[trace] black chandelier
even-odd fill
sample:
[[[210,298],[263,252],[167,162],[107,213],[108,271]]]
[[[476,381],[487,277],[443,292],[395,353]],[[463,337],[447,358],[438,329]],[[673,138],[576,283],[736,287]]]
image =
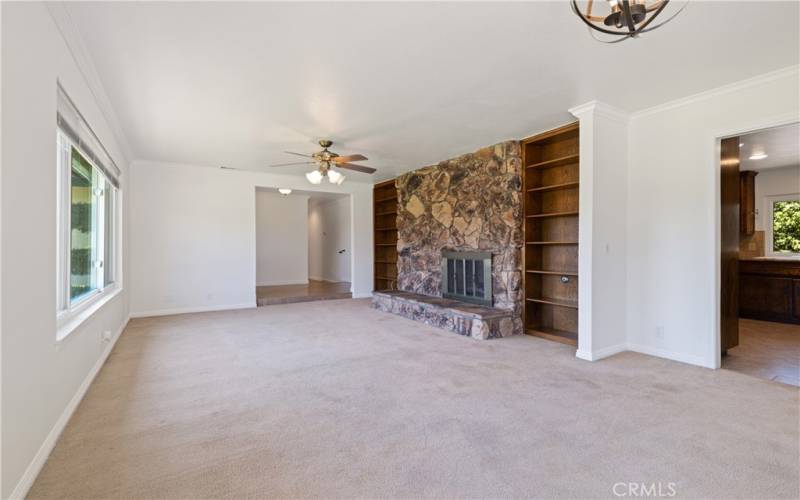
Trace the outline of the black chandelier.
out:
[[[594,13],[595,0],[587,0],[585,10],[581,11],[576,0],[571,0],[572,11],[590,28],[605,34],[619,37],[612,40],[597,40],[607,43],[616,43],[627,39],[636,37],[640,34],[651,31],[667,23],[679,14],[688,3],[688,0],[684,3],[682,7],[670,17],[658,24],[653,24],[654,20],[662,13],[670,0],[657,0],[650,2],[646,0],[606,0],[611,13]]]

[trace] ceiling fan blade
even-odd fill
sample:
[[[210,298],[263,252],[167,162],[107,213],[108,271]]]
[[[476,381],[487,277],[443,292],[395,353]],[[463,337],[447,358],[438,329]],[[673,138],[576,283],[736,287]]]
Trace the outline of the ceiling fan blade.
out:
[[[375,168],[358,165],[353,164],[349,163],[343,163],[335,165],[340,168],[352,170],[365,173],[371,174],[377,171]]]
[[[299,153],[288,151],[284,151],[284,153],[309,158],[313,158],[313,156]]]
[[[333,161],[338,164],[347,163],[355,161],[364,161],[369,159],[361,154],[355,154],[353,155],[335,157]]]
[[[301,165],[312,164],[317,163],[314,161],[307,161],[303,162],[295,162],[289,163],[277,164],[269,165],[269,167],[279,167],[297,165]]]

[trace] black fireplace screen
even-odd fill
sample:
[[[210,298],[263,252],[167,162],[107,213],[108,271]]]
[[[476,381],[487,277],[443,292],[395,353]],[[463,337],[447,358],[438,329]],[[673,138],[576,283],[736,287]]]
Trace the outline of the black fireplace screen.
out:
[[[491,252],[468,252],[442,251],[442,297],[470,302],[488,306],[492,306]]]

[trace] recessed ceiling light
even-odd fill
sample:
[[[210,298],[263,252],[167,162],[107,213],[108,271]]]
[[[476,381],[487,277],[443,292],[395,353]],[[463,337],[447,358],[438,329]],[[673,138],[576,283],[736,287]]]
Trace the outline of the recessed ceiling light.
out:
[[[752,155],[748,158],[751,160],[759,160],[767,158],[769,156],[765,153],[757,153]]]
[[[739,147],[743,147],[744,145],[743,141],[742,143],[739,143]]]
[[[278,192],[282,195],[286,196],[290,194],[291,194],[292,190],[293,189],[285,188],[278,188]]]

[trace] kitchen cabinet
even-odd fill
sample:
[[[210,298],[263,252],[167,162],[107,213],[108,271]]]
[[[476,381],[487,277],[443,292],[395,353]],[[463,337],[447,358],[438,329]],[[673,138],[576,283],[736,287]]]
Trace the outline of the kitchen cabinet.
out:
[[[739,286],[739,316],[744,318],[800,324],[800,260],[760,258],[753,259],[742,259],[739,264],[740,281]]]
[[[740,233],[744,235],[752,235],[755,231],[755,217],[756,213],[755,200],[755,178],[758,172],[752,171],[740,171]]]

